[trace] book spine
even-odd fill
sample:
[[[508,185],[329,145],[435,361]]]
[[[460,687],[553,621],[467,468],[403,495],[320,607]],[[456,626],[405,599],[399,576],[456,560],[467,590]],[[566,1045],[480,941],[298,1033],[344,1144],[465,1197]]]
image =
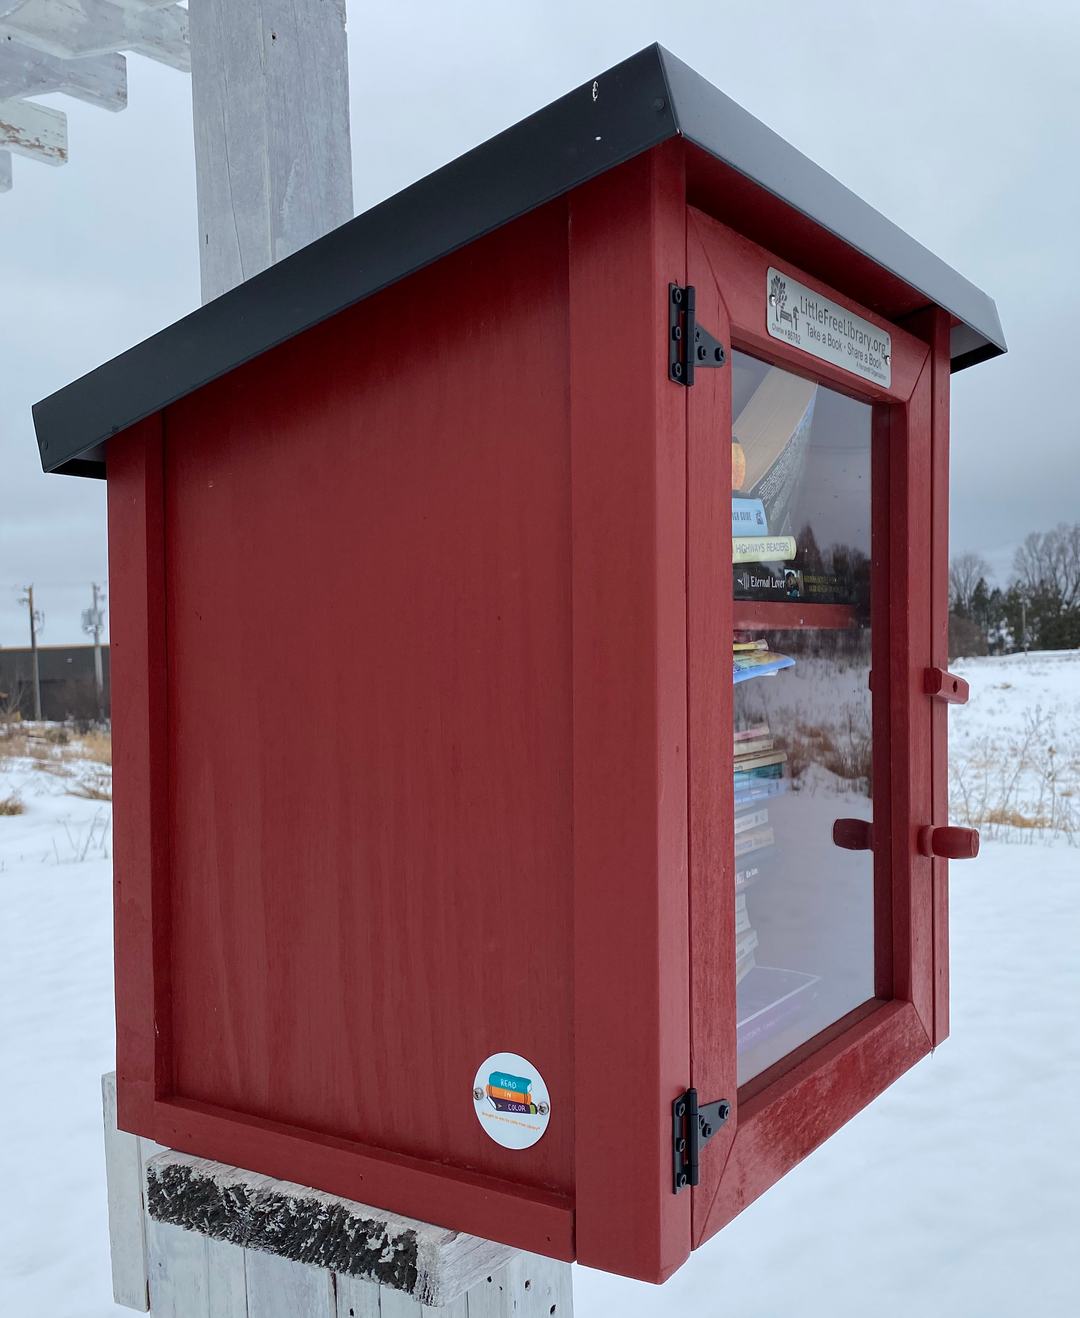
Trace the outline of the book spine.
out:
[[[758,499],[732,497],[732,536],[768,536],[768,526],[763,503]]]
[[[734,830],[737,835],[764,824],[768,823],[768,808],[761,808],[736,817],[734,823]]]
[[[768,799],[784,793],[788,788],[788,780],[780,778],[778,779],[761,779],[753,780],[753,785],[742,788],[735,793],[734,802],[736,809],[744,806],[763,799]]]
[[[736,959],[739,960],[750,954],[758,946],[758,933],[751,928],[740,934],[736,939]]]
[[[499,1098],[489,1094],[489,1100],[498,1111],[526,1114],[535,1114],[537,1110],[534,1104],[525,1104],[516,1101],[512,1102]]]
[[[734,783],[737,788],[757,783],[760,779],[781,778],[783,773],[783,765],[778,763],[760,768],[742,771],[736,770],[734,774]]]
[[[757,769],[785,763],[787,759],[787,752],[780,750],[774,750],[754,755],[739,755],[734,760],[735,772],[747,772]]]
[[[769,736],[770,730],[768,724],[760,724],[734,733],[734,741],[737,745],[741,742],[755,740]]]
[[[530,1094],[517,1091],[511,1091],[496,1086],[488,1085],[487,1090],[488,1095],[494,1099],[496,1098],[510,1102],[514,1102],[526,1105],[530,1105],[531,1099]]]
[[[735,857],[746,855],[770,845],[774,842],[774,834],[771,826],[764,829],[740,836],[735,839]]]
[[[796,542],[793,536],[735,536],[732,541],[732,564],[778,562],[786,562],[795,558],[797,551]]]
[[[765,737],[750,741],[734,742],[734,752],[736,757],[759,754],[774,749],[775,743],[773,738]]]

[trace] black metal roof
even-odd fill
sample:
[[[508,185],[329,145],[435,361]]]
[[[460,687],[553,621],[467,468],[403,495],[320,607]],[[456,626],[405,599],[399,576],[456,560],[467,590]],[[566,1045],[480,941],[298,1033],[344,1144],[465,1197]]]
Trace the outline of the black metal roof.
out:
[[[488,232],[677,134],[827,231],[958,320],[952,340],[954,370],[1007,351],[994,301],[667,51],[651,46],[35,405],[33,413],[44,470],[104,477],[104,440],[223,374]]]

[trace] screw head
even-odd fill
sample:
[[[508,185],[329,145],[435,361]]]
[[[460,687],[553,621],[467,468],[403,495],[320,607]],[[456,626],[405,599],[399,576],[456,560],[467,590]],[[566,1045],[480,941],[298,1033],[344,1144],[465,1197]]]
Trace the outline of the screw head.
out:
[[[652,105],[653,109],[658,112],[663,110],[666,106],[666,99],[659,97],[653,100]]]

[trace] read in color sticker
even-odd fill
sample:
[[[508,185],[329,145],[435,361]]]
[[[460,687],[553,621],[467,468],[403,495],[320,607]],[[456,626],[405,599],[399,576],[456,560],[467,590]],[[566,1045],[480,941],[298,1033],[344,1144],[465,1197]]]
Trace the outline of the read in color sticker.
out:
[[[543,1136],[550,1119],[550,1098],[547,1087],[537,1069],[521,1056],[511,1053],[498,1053],[485,1060],[476,1073],[473,1090],[474,1109],[481,1125],[490,1138],[504,1147],[519,1150],[529,1148]]]

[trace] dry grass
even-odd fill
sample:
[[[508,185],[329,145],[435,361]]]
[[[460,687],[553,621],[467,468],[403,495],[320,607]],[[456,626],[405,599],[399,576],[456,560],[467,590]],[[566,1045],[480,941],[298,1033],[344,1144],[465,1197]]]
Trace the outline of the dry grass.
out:
[[[74,785],[68,788],[68,794],[85,799],[97,801],[112,801],[112,785],[111,770],[104,766],[83,772]]]
[[[109,732],[95,729],[77,736],[73,735],[69,729],[61,725],[49,727],[42,733],[30,730],[24,724],[0,724],[0,762],[13,759],[29,759],[35,761],[37,767],[47,772],[57,772],[47,767],[85,760],[111,767],[111,736]]]
[[[952,748],[950,756],[950,818],[957,823],[983,827],[991,838],[1000,830],[1019,830],[1031,834],[1038,832],[1080,838],[1080,808],[1077,801],[1080,790],[1080,742],[1075,733],[1059,738],[1055,716],[1044,714],[1041,707],[1025,711],[1023,728],[1016,734],[986,735],[969,744]]]
[[[78,754],[78,758],[102,764],[111,766],[112,762],[111,743],[111,733],[98,730],[93,730],[79,737],[74,749]]]
[[[790,772],[797,783],[812,764],[818,764],[851,785],[857,791],[868,796],[872,796],[872,738],[868,727],[862,727],[864,721],[849,711],[836,723],[811,725],[798,723],[789,737],[778,739],[787,751]]]
[[[25,808],[17,792],[0,799],[0,817],[18,816],[24,813]]]

